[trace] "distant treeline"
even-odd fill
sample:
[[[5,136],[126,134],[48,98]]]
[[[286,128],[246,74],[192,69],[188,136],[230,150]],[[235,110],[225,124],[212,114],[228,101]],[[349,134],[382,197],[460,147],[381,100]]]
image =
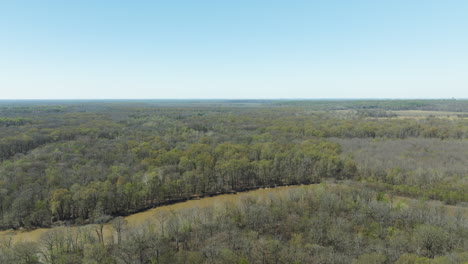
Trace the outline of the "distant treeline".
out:
[[[20,118],[22,117],[14,118],[10,118],[0,117],[0,126],[6,126],[4,127],[13,126],[19,126],[32,123],[32,120],[28,118]]]
[[[277,105],[303,107],[320,110],[336,110],[359,109],[369,109],[392,110],[413,110],[436,111],[467,112],[468,112],[468,99],[463,99],[459,100],[453,99],[425,100],[420,99],[416,100],[392,99],[394,100],[348,100],[345,99],[341,100],[308,100],[286,101],[278,101],[273,103]]]

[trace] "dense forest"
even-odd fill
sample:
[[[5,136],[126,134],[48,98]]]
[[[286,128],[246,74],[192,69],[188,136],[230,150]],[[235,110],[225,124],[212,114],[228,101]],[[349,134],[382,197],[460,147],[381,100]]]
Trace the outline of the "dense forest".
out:
[[[468,100],[361,100],[307,101],[257,100],[143,100],[134,101],[0,101],[0,230],[91,224],[115,223],[117,232],[125,224],[121,217],[156,206],[225,193],[232,193],[260,188],[329,182],[317,189],[292,192],[286,197],[272,197],[266,200],[248,199],[219,210],[211,208],[171,215],[165,230],[157,222],[134,229],[126,229],[116,242],[105,243],[99,232],[84,232],[66,238],[55,232],[35,243],[0,243],[0,263],[203,263],[354,263],[462,263],[468,260],[468,223],[465,213],[446,213],[447,205],[462,210],[468,207]],[[390,197],[414,198],[415,203],[401,205]],[[428,200],[440,200],[441,206],[428,206]]]

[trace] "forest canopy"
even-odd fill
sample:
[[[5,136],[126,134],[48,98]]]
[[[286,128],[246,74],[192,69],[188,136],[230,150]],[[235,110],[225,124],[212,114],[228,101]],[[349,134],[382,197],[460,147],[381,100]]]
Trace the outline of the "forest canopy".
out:
[[[282,229],[288,221],[282,213],[267,210],[268,205],[253,201],[266,219],[260,227],[252,223],[248,212],[233,208],[214,223],[216,233],[225,224],[241,233],[240,240],[253,236],[260,240],[265,251],[274,251],[277,243],[282,244],[280,249],[295,257],[278,262],[271,260],[263,263],[289,263],[300,256],[290,252],[296,247],[309,252],[338,252],[336,263],[346,263],[351,258],[361,263],[374,258],[379,263],[394,263],[405,253],[405,258],[445,256],[457,248],[467,252],[466,221],[455,227],[444,223],[436,224],[409,213],[413,222],[386,222],[382,219],[402,213],[381,203],[385,194],[425,200],[438,200],[447,205],[463,207],[468,203],[467,159],[468,155],[468,100],[356,100],[344,101],[220,100],[142,100],[137,101],[62,101],[0,102],[0,229],[38,228],[64,225],[99,224],[156,206],[197,198],[260,188],[327,182],[347,182],[347,186],[356,184],[374,194],[363,200],[350,191],[336,193],[337,197],[305,195],[306,202],[287,201],[299,226],[275,232],[275,220]],[[430,245],[414,245],[410,251],[381,252],[376,250],[360,251],[351,239],[357,233],[364,235],[366,243],[379,242],[382,248],[394,238],[404,241],[422,240],[429,234],[433,234],[448,246],[435,249]],[[233,244],[229,244],[224,252],[225,257],[236,255],[238,263],[261,263]],[[167,252],[182,248],[197,252],[204,250],[191,244],[192,233],[174,233],[169,236],[187,235],[182,245],[177,244]],[[322,224],[325,219],[334,233],[312,235],[305,232]],[[327,199],[338,208],[332,213],[324,209],[326,202],[315,199]],[[355,223],[349,218],[358,207],[358,217],[366,218],[365,222]],[[208,255],[199,256],[194,253],[193,257],[207,261]],[[358,233],[350,231],[357,225],[362,227]],[[193,227],[206,232],[204,224]],[[322,210],[318,216],[311,215],[314,210]],[[278,210],[288,210],[278,202]],[[303,255],[301,263],[311,263]],[[82,248],[73,254],[84,254]],[[222,243],[235,243],[223,238]],[[410,232],[410,237],[405,236],[404,231]],[[158,240],[150,243],[166,243]]]

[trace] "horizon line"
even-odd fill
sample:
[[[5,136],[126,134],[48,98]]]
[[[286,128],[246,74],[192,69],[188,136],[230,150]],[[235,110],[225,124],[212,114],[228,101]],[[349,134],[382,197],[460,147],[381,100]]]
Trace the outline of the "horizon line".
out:
[[[72,100],[83,101],[102,101],[107,100],[124,101],[133,100],[137,101],[146,100],[169,100],[173,101],[180,100],[206,100],[204,101],[213,100],[232,100],[236,101],[245,100],[269,100],[273,101],[284,100],[291,100],[295,101],[302,100],[310,101],[319,100],[468,100],[468,97],[465,98],[461,97],[460,98],[454,97],[426,98],[422,97],[406,98],[379,97],[365,98],[354,97],[352,98],[0,98],[0,101],[68,101]]]

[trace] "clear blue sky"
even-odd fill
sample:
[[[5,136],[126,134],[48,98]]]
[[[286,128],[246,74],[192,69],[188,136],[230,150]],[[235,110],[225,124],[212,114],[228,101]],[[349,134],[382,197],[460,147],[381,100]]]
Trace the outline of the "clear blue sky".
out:
[[[0,1],[0,99],[119,98],[453,98],[468,98],[468,1],[438,0],[341,1],[247,0],[225,1],[221,0],[163,1],[57,1],[6,1]]]

